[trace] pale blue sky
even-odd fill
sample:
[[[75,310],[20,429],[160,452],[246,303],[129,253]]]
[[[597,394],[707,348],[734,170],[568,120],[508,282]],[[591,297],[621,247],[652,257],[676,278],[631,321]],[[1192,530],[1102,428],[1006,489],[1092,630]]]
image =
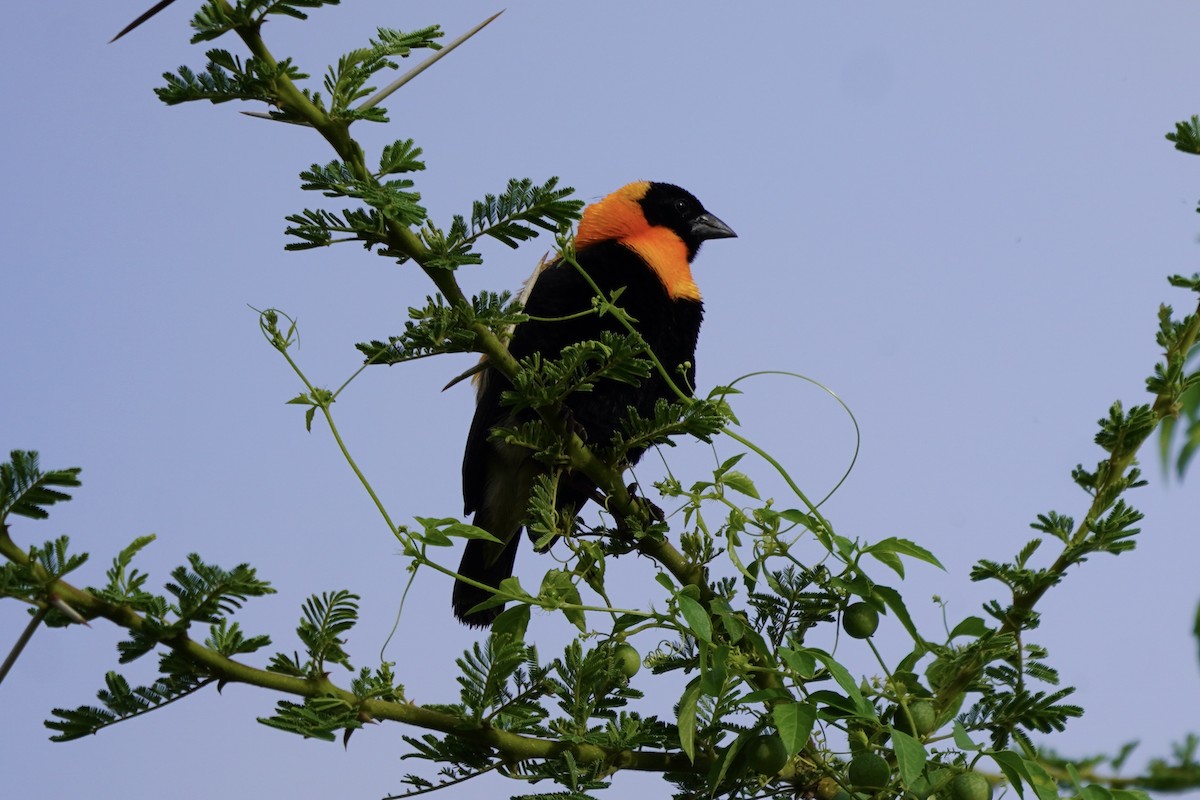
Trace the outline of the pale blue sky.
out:
[[[835,389],[856,412],[864,437],[859,466],[825,511],[845,536],[910,536],[938,553],[949,572],[912,568],[905,596],[921,623],[936,626],[935,592],[965,617],[997,591],[965,578],[975,558],[1007,559],[1031,536],[1026,525],[1041,511],[1082,514],[1086,497],[1068,479],[1071,467],[1095,462],[1094,422],[1115,398],[1137,403],[1154,360],[1157,304],[1188,301],[1164,276],[1198,269],[1200,161],[1174,152],[1162,135],[1200,108],[1195,55],[1200,12],[1193,3],[817,4],[515,2],[494,25],[393,97],[390,124],[358,130],[368,147],[411,136],[424,148],[429,169],[418,180],[427,205],[442,223],[512,177],[558,175],[588,200],[641,177],[686,185],[741,238],[706,245],[694,270],[708,306],[697,362],[702,389],[759,368],[800,371]],[[332,155],[311,131],[249,119],[235,105],[164,108],[150,91],[164,70],[203,64],[203,48],[186,45],[193,3],[183,0],[117,45],[105,44],[146,3],[14,4],[0,33],[4,167],[1,449],[40,449],[46,467],[82,465],[84,488],[47,523],[18,523],[12,534],[23,543],[67,533],[96,556],[79,581],[99,583],[111,553],[148,531],[160,536],[139,563],[160,580],[192,550],[224,566],[251,561],[280,593],[248,605],[242,624],[286,649],[307,593],[346,587],[363,595],[363,618],[349,645],[368,664],[391,628],[405,575],[396,547],[322,425],[305,434],[294,376],[259,336],[253,307],[277,306],[300,318],[300,362],[317,383],[336,387],[360,362],[352,343],[393,334],[432,287],[421,273],[347,247],[297,254],[283,253],[283,217],[315,201],[298,190],[297,172]],[[72,744],[48,744],[41,722],[52,707],[89,703],[115,659],[116,630],[100,623],[91,630],[41,632],[0,690],[6,736],[1,764],[30,797],[381,797],[428,764],[401,761],[403,728],[387,725],[357,733],[348,750],[279,733],[255,723],[275,698],[233,685]],[[1095,559],[1047,597],[1038,637],[1088,712],[1052,744],[1066,754],[1092,754],[1138,738],[1147,757],[1194,728],[1200,694],[1191,619],[1197,598],[1197,487],[1164,484],[1155,463],[1145,464],[1153,484],[1132,499],[1148,515],[1136,552]],[[335,406],[345,438],[399,520],[460,512],[459,463],[473,398],[466,387],[438,393],[469,357],[367,371]],[[812,494],[822,496],[842,472],[853,443],[845,418],[826,396],[796,381],[753,381],[737,410],[751,436],[768,443]],[[270,47],[315,73],[384,26],[409,29],[440,22],[452,37],[499,8],[486,2],[372,1],[315,11],[312,22],[272,21],[264,32]],[[388,653],[415,702],[456,700],[452,659],[476,637],[450,619],[448,580],[422,574]],[[461,274],[468,289],[515,289],[550,243],[542,238],[516,251],[488,244],[487,265]],[[441,795],[464,798],[553,790],[487,778]],[[667,453],[682,476],[701,478],[713,458],[702,446]],[[661,600],[643,565],[625,558],[631,602]],[[17,604],[0,605],[0,647],[7,649],[25,619]],[[646,711],[669,715],[677,683],[658,678]],[[660,792],[646,777],[618,775],[617,789]],[[562,641],[561,620],[536,618],[537,637]],[[881,645],[896,654],[904,641],[885,619]],[[839,652],[859,672],[874,673],[866,652]],[[546,564],[523,552],[519,569],[529,582]],[[638,475],[648,485],[660,462],[648,456]],[[148,678],[149,658],[126,674]],[[783,486],[760,480],[783,504]]]

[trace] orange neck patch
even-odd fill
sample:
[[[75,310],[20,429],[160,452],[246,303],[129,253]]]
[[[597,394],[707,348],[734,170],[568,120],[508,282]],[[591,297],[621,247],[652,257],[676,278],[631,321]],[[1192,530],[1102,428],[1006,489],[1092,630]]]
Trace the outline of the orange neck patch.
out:
[[[640,202],[651,186],[648,182],[642,181],[629,184],[586,208],[583,213],[575,241],[578,250],[603,241],[616,241],[638,254],[659,278],[672,299],[700,300],[700,292],[691,274],[686,245],[676,233],[663,226],[650,226],[646,220]]]
[[[679,236],[669,229],[661,226],[654,226],[637,235],[620,240],[622,244],[637,253],[660,278],[672,299],[700,300],[701,296],[690,269],[686,246]]]

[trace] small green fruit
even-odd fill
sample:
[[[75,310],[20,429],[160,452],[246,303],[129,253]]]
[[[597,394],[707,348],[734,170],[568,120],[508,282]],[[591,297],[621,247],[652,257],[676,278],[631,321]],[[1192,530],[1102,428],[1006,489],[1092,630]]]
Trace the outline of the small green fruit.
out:
[[[889,783],[891,776],[891,770],[886,760],[873,752],[862,752],[855,756],[850,762],[847,773],[848,781],[855,790],[873,792],[882,788]],[[961,800],[959,797],[953,800]]]
[[[936,713],[932,703],[925,700],[918,700],[907,703],[915,729],[909,723],[909,719],[900,706],[896,708],[893,717],[893,725],[896,729],[913,736],[926,736],[936,728]]]
[[[981,774],[973,771],[969,771],[957,775],[951,783],[950,792],[952,800],[990,800],[992,793],[991,783]]]
[[[786,747],[780,738],[775,734],[768,735],[764,734],[757,737],[745,745],[742,751],[745,755],[746,763],[750,769],[761,775],[775,775],[788,763],[788,755]]]
[[[632,645],[623,642],[615,647],[613,651],[613,657],[620,673],[627,678],[632,678],[640,671],[642,660],[640,654]]]
[[[865,602],[858,602],[847,607],[843,613],[842,622],[843,629],[850,637],[858,639],[866,639],[873,635],[879,627],[879,614],[875,609]]]

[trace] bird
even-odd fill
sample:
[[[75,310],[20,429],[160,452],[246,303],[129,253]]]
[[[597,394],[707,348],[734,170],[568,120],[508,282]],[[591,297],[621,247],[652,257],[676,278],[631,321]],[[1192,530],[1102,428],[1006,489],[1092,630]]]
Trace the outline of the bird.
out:
[[[690,269],[703,241],[737,236],[730,227],[707,210],[693,194],[670,183],[637,180],[584,208],[574,241],[576,263],[607,297],[621,289],[617,302],[631,318],[634,327],[683,392],[691,395],[695,376],[694,359],[703,313],[702,297]],[[478,377],[476,407],[467,438],[462,467],[464,513],[499,541],[468,538],[457,574],[493,588],[511,576],[534,481],[549,468],[535,459],[529,449],[489,438],[492,430],[535,418],[532,411],[516,414],[501,402],[502,394],[513,387],[510,380],[483,360]],[[589,313],[597,292],[572,264],[560,257],[542,261],[521,294],[527,319],[513,328],[507,349],[518,360],[535,355],[554,359],[567,346],[597,339],[603,331],[627,332],[613,316]],[[637,386],[601,378],[589,391],[572,393],[562,401],[572,428],[589,444],[608,444],[631,409],[640,417],[652,417],[657,400],[676,398],[667,381],[654,371]],[[503,605],[470,611],[493,593],[456,579],[452,599],[454,616],[470,627],[487,628],[501,612]],[[583,475],[569,474],[559,485],[555,506],[560,514],[572,519],[596,488]],[[641,450],[625,455],[630,466],[640,458]]]

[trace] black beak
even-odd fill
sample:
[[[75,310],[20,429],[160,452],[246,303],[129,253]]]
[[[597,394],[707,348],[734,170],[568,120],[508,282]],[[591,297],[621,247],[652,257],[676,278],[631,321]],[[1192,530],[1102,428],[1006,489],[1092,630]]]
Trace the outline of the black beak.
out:
[[[725,223],[710,213],[706,212],[690,221],[689,233],[695,240],[700,241],[723,238],[736,238],[737,234]]]

